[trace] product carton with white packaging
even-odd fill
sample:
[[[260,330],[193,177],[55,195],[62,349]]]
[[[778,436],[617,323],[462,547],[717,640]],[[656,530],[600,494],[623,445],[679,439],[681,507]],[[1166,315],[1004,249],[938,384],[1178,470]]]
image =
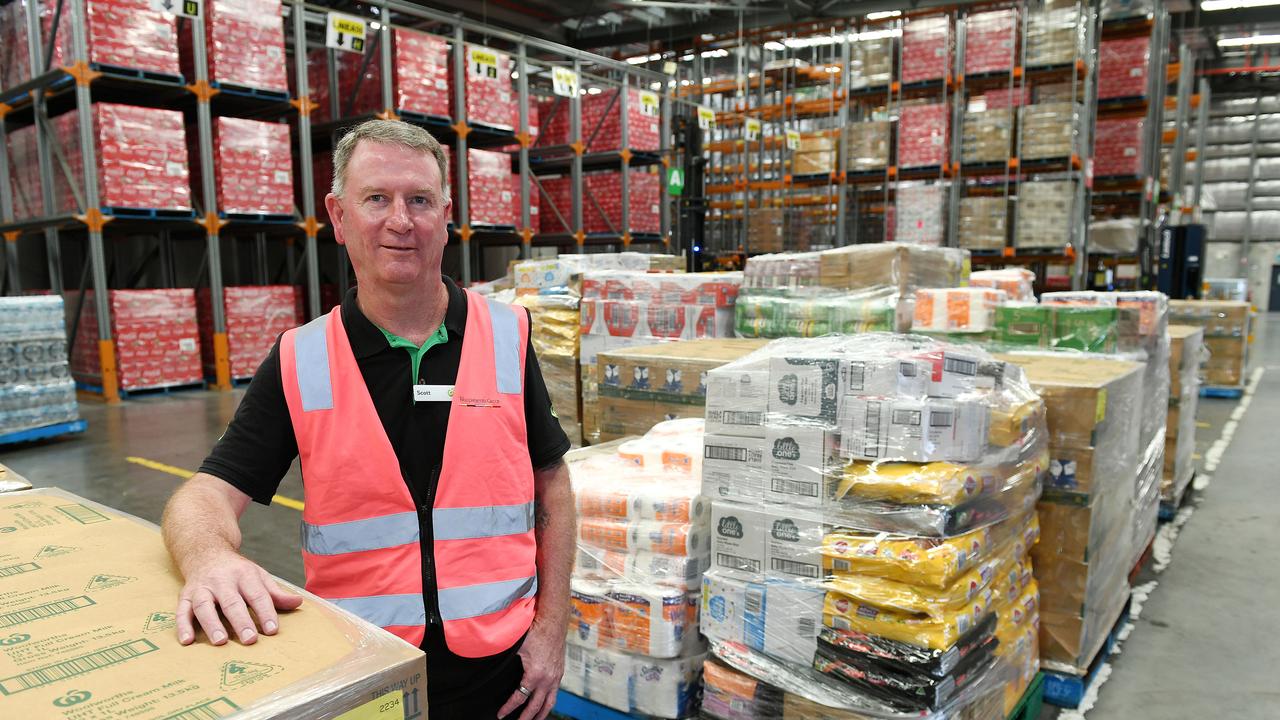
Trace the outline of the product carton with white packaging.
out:
[[[766,429],[764,442],[766,471],[765,498],[769,502],[814,509],[820,509],[827,494],[827,481],[841,466],[838,456],[840,441],[837,434],[822,427],[769,425]]]
[[[768,408],[770,415],[792,418],[800,422],[810,422],[816,424],[834,424],[838,418],[838,404],[840,381],[840,360],[833,358],[790,357],[773,357],[770,364],[770,378]]]
[[[803,510],[781,505],[766,505],[766,573],[769,577],[817,579],[822,576],[822,558],[821,551],[823,536],[832,528],[823,522],[821,514],[811,510]]]
[[[932,368],[926,361],[915,359],[876,358],[872,359],[844,360],[840,366],[840,387],[843,395],[921,397],[928,394]]]
[[[708,433],[704,438],[704,449],[702,471],[702,492],[705,497],[715,500],[731,500],[750,503],[763,500],[766,481],[766,438],[758,438],[713,434]]]
[[[769,515],[763,510],[736,503],[715,500],[712,506],[712,568],[721,572],[728,571],[750,576],[763,574],[765,567],[765,540]]]
[[[982,457],[989,421],[989,412],[985,404],[974,400],[962,400],[852,397],[847,399],[842,410],[840,453],[845,457],[867,460],[894,460],[916,462],[948,461],[953,462],[972,462]]]
[[[766,364],[761,363],[758,369],[747,367],[728,369],[718,368],[707,372],[706,421],[706,433],[752,437],[763,437],[765,417],[768,410],[768,396],[769,374]]]

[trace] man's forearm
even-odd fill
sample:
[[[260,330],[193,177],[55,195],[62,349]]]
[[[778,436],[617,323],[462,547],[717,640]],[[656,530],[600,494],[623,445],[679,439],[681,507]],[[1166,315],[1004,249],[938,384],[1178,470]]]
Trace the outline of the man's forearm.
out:
[[[245,504],[230,498],[214,484],[223,481],[199,472],[175,492],[166,506],[162,521],[163,537],[172,557],[185,576],[192,561],[209,553],[224,551],[238,552],[241,540],[238,518]]]
[[[577,519],[576,508],[567,465],[562,462],[551,468],[535,471],[535,534],[537,542],[537,561],[539,588],[535,622],[563,629],[567,626],[569,611],[569,585],[576,552]]]

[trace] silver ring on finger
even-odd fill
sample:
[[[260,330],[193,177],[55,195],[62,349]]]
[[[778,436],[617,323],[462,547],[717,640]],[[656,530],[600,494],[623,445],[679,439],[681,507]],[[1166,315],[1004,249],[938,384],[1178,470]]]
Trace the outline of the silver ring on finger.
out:
[[[518,685],[517,691],[527,697],[531,696],[531,690],[523,685]]]

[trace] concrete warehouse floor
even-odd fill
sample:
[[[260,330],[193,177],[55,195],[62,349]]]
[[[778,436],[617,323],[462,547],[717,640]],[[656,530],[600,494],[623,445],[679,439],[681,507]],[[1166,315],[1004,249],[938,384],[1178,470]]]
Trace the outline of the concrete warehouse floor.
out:
[[[1171,563],[1162,574],[1147,568],[1135,584],[1157,583],[1099,692],[1095,707],[1086,714],[1092,720],[1123,718],[1201,719],[1211,717],[1280,717],[1280,698],[1270,672],[1280,661],[1280,648],[1267,631],[1274,626],[1273,599],[1280,594],[1280,565],[1273,558],[1280,541],[1280,492],[1276,469],[1275,428],[1280,427],[1280,315],[1261,320],[1251,366],[1267,369],[1207,489],[1191,497],[1196,509],[1177,539]],[[195,391],[137,397],[113,408],[88,399],[81,406],[90,429],[82,436],[0,450],[0,460],[39,486],[57,486],[158,523],[168,495],[201,461],[231,418],[244,390],[227,393]],[[242,521],[245,553],[272,573],[300,585],[303,580],[298,528],[303,486],[295,463],[270,508],[252,504]],[[1198,416],[1197,454],[1202,457],[1221,434],[1239,401],[1201,398]],[[1075,718],[1080,714],[1045,708],[1042,718]]]

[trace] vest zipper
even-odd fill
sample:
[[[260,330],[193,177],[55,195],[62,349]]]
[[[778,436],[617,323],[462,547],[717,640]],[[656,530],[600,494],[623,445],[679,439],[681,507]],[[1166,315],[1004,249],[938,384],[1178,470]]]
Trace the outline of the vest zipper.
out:
[[[433,467],[427,488],[424,504],[420,507],[421,523],[429,532],[422,534],[421,545],[422,569],[424,581],[432,586],[429,591],[425,586],[424,591],[428,626],[441,622],[438,613],[438,580],[435,574],[434,559],[434,531],[432,519],[434,496],[442,466],[438,465]]]

